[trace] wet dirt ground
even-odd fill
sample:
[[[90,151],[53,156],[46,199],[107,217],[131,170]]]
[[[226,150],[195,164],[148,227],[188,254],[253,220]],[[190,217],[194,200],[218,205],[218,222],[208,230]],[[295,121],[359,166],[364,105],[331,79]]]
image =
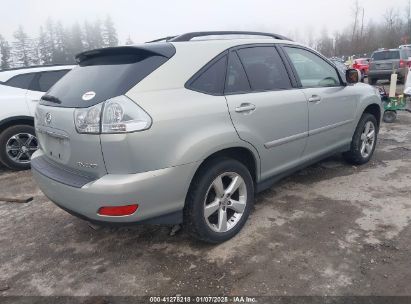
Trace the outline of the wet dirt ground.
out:
[[[96,230],[89,227],[87,223],[68,214],[48,201],[33,183],[30,171],[16,173],[0,168],[0,194],[11,197],[35,197],[27,204],[4,202],[0,203],[0,295],[219,295],[411,295],[411,114],[402,113],[395,123],[382,125],[376,152],[371,162],[359,168],[349,165],[338,155],[292,175],[256,197],[255,208],[242,232],[232,240],[217,246],[206,245],[193,240],[182,231],[170,237],[170,228],[165,226],[143,226],[115,229],[104,228]]]

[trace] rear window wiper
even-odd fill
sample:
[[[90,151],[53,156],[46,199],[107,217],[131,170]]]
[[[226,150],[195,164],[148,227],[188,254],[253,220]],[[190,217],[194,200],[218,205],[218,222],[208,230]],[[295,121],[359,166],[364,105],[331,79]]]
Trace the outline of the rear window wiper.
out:
[[[49,102],[61,104],[62,103],[60,99],[54,96],[45,94],[46,95],[43,95],[41,99],[45,101],[48,101]]]

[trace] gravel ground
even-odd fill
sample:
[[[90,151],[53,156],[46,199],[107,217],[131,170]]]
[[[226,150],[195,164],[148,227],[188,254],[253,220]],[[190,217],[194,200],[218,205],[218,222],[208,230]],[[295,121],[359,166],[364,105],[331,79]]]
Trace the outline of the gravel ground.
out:
[[[32,196],[33,200],[27,204],[0,202],[0,295],[214,295],[218,294],[237,295],[411,295],[411,224],[411,114],[403,113],[394,124],[383,124],[376,152],[371,162],[361,167],[350,166],[338,155],[294,174],[256,197],[255,209],[241,233],[232,240],[217,246],[206,245],[190,239],[183,231],[170,237],[170,228],[163,226],[140,226],[116,229],[105,228],[94,230],[87,223],[64,212],[47,200],[33,182],[30,172],[13,172],[0,168],[0,193],[4,196],[25,198]]]

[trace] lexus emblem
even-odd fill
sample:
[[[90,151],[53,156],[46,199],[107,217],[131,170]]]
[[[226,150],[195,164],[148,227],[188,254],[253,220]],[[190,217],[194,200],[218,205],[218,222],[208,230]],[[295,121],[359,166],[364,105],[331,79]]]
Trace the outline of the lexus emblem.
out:
[[[48,111],[45,116],[45,122],[46,124],[50,124],[52,120],[52,116]]]

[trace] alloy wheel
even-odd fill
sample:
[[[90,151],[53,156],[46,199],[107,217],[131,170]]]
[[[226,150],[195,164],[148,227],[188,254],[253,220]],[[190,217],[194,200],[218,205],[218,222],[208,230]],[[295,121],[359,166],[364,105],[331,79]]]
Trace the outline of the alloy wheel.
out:
[[[29,163],[32,155],[38,148],[38,144],[37,139],[34,135],[27,133],[18,133],[9,138],[6,144],[6,151],[7,155],[12,161],[16,163],[23,164]]]
[[[221,233],[226,232],[235,227],[240,220],[245,210],[247,201],[247,187],[242,177],[238,174],[234,172],[226,172],[216,177],[208,189],[206,195],[204,202],[204,217],[207,224],[213,231]]]
[[[363,158],[367,158],[372,152],[375,142],[376,136],[376,132],[374,124],[370,121],[367,121],[365,125],[360,139],[361,143],[360,151]]]

